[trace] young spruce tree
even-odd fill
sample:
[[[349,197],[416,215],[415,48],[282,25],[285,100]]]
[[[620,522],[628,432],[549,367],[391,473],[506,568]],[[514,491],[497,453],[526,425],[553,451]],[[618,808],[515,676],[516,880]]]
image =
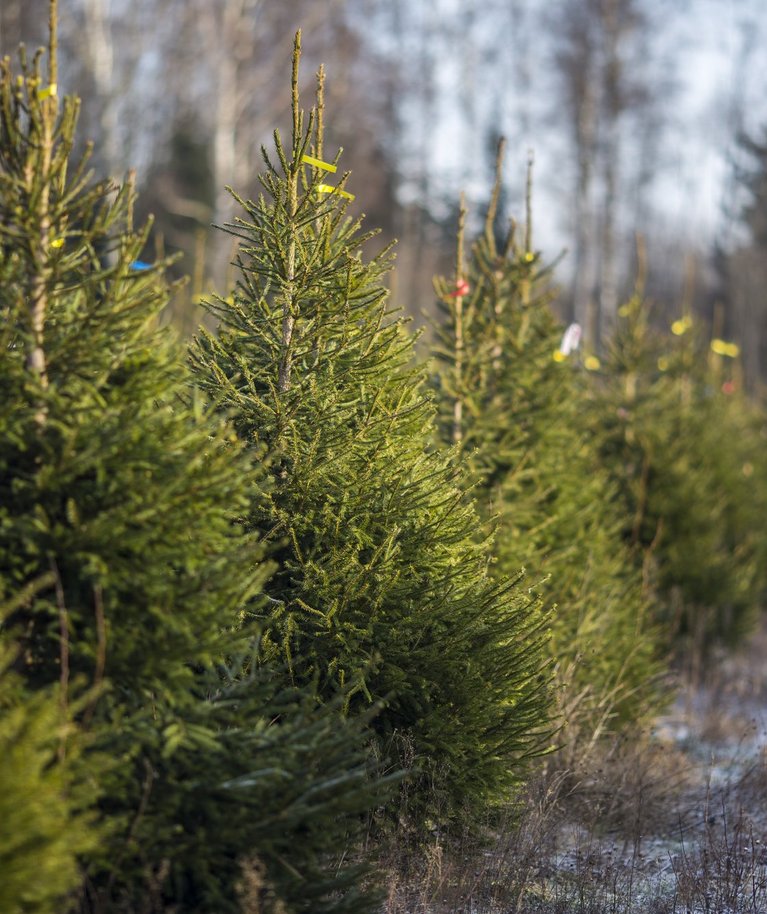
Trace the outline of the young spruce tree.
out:
[[[707,345],[708,333],[688,312],[672,322],[670,334],[653,325],[651,310],[640,291],[618,311],[621,319],[607,352],[605,374],[591,388],[591,423],[601,460],[617,485],[626,519],[623,534],[644,567],[652,572],[656,590],[656,615],[667,631],[669,645],[677,635],[693,636],[701,646],[716,638],[736,639],[751,626],[762,602],[765,589],[763,519],[764,505],[763,413],[743,396],[737,368],[737,346],[715,338]]]
[[[653,638],[646,621],[641,582],[621,539],[620,516],[613,507],[614,489],[598,466],[597,455],[580,416],[583,406],[572,368],[558,351],[562,332],[549,306],[551,297],[550,272],[532,249],[529,180],[527,225],[521,245],[514,222],[498,237],[495,216],[500,195],[503,143],[499,145],[496,180],[483,231],[464,262],[464,206],[460,218],[455,278],[436,280],[442,319],[436,330],[437,399],[442,440],[458,449],[486,520],[496,525],[495,548],[497,574],[507,575],[524,566],[551,612],[551,649],[559,683],[561,708],[567,726],[563,737],[573,747],[598,735],[649,710],[655,664]]]
[[[78,105],[71,97],[59,104],[56,83],[56,2],[52,0],[49,69],[44,77],[40,53],[14,78],[7,58],[0,73],[0,604],[9,607],[2,622],[1,748],[0,810],[9,808],[8,790],[17,790],[24,814],[0,827],[4,901],[12,893],[9,910],[43,910],[61,892],[56,910],[237,913],[246,904],[297,911],[334,912],[369,909],[349,871],[328,858],[343,853],[362,813],[377,801],[360,726],[341,726],[337,716],[255,664],[256,634],[242,614],[256,599],[266,573],[255,538],[234,521],[251,513],[260,474],[229,429],[189,398],[189,373],[156,317],[169,298],[160,271],[138,262],[149,229],[133,230],[131,183],[116,189],[90,179],[86,160],[70,167]],[[31,882],[30,847],[46,857],[36,870],[48,879],[48,895]],[[66,735],[72,723],[77,728],[52,751],[42,728]],[[93,820],[82,819],[78,809],[84,791],[95,805]],[[43,822],[39,802],[49,797],[48,820]],[[21,768],[17,752],[25,746],[28,768]],[[53,830],[72,835],[67,849]],[[97,842],[81,833],[90,820]]]
[[[345,689],[351,714],[377,700],[386,704],[373,723],[380,753],[413,762],[412,812],[451,817],[471,803],[474,815],[482,803],[503,800],[520,776],[524,759],[542,747],[548,704],[539,609],[514,580],[490,578],[488,545],[479,535],[475,508],[460,491],[453,462],[433,449],[432,408],[413,360],[413,343],[400,319],[390,313],[381,279],[390,264],[387,250],[367,261],[360,251],[371,236],[361,232],[360,221],[347,217],[347,174],[331,185],[340,154],[324,162],[322,70],[317,105],[307,117],[298,105],[299,33],[294,50],[292,82],[292,139],[287,147],[275,132],[276,160],[264,152],[263,192],[257,201],[241,201],[245,213],[228,230],[241,239],[237,263],[241,275],[231,304],[221,300],[211,308],[221,321],[218,337],[203,333],[192,349],[198,381],[231,417],[242,441],[269,460],[271,483],[266,499],[255,500],[247,524],[271,542],[278,569],[268,586],[273,652],[287,662],[293,682],[314,683],[323,702]]]

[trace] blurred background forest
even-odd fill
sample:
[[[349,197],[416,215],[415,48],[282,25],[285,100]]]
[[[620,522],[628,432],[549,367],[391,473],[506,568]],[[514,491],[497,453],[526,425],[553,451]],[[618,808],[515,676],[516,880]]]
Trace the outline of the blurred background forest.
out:
[[[343,146],[342,167],[353,172],[349,188],[358,195],[351,211],[367,213],[369,225],[400,241],[392,286],[395,302],[417,318],[432,307],[431,276],[452,266],[459,192],[465,189],[473,219],[487,198],[499,135],[509,138],[503,210],[510,218],[523,216],[526,162],[534,154],[534,241],[548,260],[567,250],[558,271],[561,317],[580,322],[595,345],[607,336],[619,305],[636,281],[638,236],[646,241],[649,295],[658,302],[659,321],[688,307],[712,322],[716,333],[740,343],[747,383],[753,390],[767,375],[767,74],[767,7],[763,0],[61,0],[61,93],[77,93],[83,100],[81,136],[97,138],[96,169],[116,177],[135,166],[143,215],[155,214],[154,247],[145,258],[181,253],[175,272],[192,278],[175,300],[170,318],[187,333],[203,316],[195,301],[212,290],[224,294],[231,280],[232,238],[210,227],[230,220],[235,211],[226,184],[245,196],[256,194],[261,145],[288,117],[290,101],[284,78],[295,27],[304,30],[306,90],[312,90],[312,69],[324,61],[329,75],[327,157]],[[21,41],[32,49],[45,42],[48,0],[1,0],[0,52],[10,54]]]

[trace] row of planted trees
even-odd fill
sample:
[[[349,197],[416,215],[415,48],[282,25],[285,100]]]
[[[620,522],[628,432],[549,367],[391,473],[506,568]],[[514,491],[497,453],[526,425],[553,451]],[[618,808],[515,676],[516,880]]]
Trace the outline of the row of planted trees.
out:
[[[375,883],[365,867],[386,841],[416,841],[430,829],[478,827],[490,812],[510,805],[535,756],[571,753],[652,713],[663,699],[658,678],[677,635],[740,632],[758,608],[764,583],[762,412],[742,398],[723,354],[701,359],[697,329],[685,315],[677,338],[652,333],[640,295],[625,306],[625,322],[603,361],[569,352],[549,307],[549,277],[528,237],[495,224],[495,202],[473,247],[460,227],[455,276],[436,282],[443,313],[432,363],[416,358],[414,334],[387,305],[388,250],[369,257],[371,236],[348,214],[349,178],[324,147],[322,76],[311,113],[298,105],[298,38],[292,74],[293,134],[266,155],[259,200],[240,202],[237,288],[209,305],[220,325],[183,350],[157,319],[170,293],[160,264],[142,261],[148,229],[133,227],[131,181],[116,191],[70,160],[78,102],[57,97],[54,40],[44,76],[41,57],[25,61],[17,78],[6,60],[0,80],[0,666],[0,909],[11,912],[362,911],[375,908]]]

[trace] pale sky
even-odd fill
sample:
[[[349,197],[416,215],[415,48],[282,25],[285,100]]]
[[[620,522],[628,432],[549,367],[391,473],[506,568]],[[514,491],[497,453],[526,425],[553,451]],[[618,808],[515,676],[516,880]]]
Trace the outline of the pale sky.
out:
[[[729,162],[734,123],[740,116],[748,129],[755,130],[767,121],[767,0],[657,0],[661,12],[654,18],[664,29],[654,34],[654,43],[673,71],[679,88],[665,100],[666,130],[662,152],[664,167],[648,198],[668,231],[694,247],[708,247],[723,225],[723,204],[731,176]],[[416,99],[406,105],[415,135],[422,132],[421,144],[428,158],[429,184],[435,196],[454,200],[463,189],[477,209],[487,198],[487,158],[485,138],[468,124],[461,107],[461,93],[474,93],[479,117],[494,117],[499,129],[510,140],[505,173],[516,213],[520,215],[528,148],[535,150],[535,213],[537,241],[551,255],[567,243],[568,231],[561,204],[569,189],[572,155],[562,138],[563,118],[558,118],[550,64],[539,38],[531,50],[525,27],[535,36],[543,11],[552,9],[551,0],[507,0],[508,18],[504,19],[503,4],[487,13],[483,4],[473,6],[487,16],[488,27],[508,36],[507,57],[496,63],[493,78],[484,76],[458,37],[439,52],[435,76],[434,123],[424,124]],[[469,11],[473,4],[464,0],[422,0],[411,5],[408,12],[414,23],[459,9]],[[521,99],[514,81],[527,77],[532,95]],[[633,138],[627,133],[623,139],[629,149]]]

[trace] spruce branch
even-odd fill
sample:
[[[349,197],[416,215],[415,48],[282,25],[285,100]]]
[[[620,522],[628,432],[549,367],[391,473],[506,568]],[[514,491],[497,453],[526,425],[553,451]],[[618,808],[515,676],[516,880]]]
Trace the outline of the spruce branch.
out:
[[[57,59],[58,41],[58,0],[50,0],[49,9],[49,83],[52,86],[57,84],[58,74],[58,63]],[[56,100],[56,93],[53,93],[51,97]]]
[[[529,307],[531,302],[532,277],[534,256],[532,250],[532,190],[534,157],[531,149],[528,153],[525,192],[525,204],[526,210],[523,261],[523,274],[519,286],[522,311],[519,330],[517,337],[517,344],[520,349],[525,345],[530,325]]]
[[[525,228],[525,254],[526,256],[532,252],[532,202],[533,180],[534,154],[532,150],[528,150],[525,192],[526,223]]]
[[[57,74],[57,0],[50,0],[49,21],[48,91],[39,101],[41,112],[40,122],[39,163],[36,169],[34,159],[30,158],[24,175],[28,199],[35,202],[35,213],[37,229],[28,266],[28,275],[30,292],[29,307],[31,338],[27,355],[27,369],[38,377],[41,388],[45,390],[49,386],[44,341],[45,325],[52,274],[50,260],[51,240],[51,224],[50,197],[55,126],[58,113],[58,100],[56,88]],[[41,405],[36,414],[36,419],[40,425],[44,424],[46,417],[45,407]],[[29,93],[38,92],[39,78],[27,83]],[[39,77],[39,62],[36,60],[35,75]],[[39,181],[39,195],[35,192]]]
[[[464,354],[463,349],[463,300],[464,296],[462,291],[464,279],[464,244],[465,222],[467,211],[465,203],[465,195],[461,193],[459,208],[456,254],[455,283],[454,325],[455,331],[455,361],[454,365],[455,385],[455,395],[453,411],[453,442],[457,444],[461,443],[463,436],[463,363]]]
[[[494,226],[499,202],[502,189],[502,171],[505,155],[506,137],[502,137],[498,140],[494,170],[494,182],[488,207],[485,222],[485,237],[492,253],[496,253]]]
[[[282,351],[278,377],[278,389],[283,395],[290,388],[292,361],[292,346],[295,321],[295,283],[297,234],[296,217],[298,206],[298,176],[300,168],[300,156],[298,150],[301,143],[301,117],[298,84],[301,43],[301,31],[297,30],[295,37],[292,64],[291,93],[293,124],[292,148],[293,160],[286,169],[288,230],[289,234],[286,262],[286,281],[282,309]]]
[[[495,338],[492,351],[493,363],[493,371],[496,376],[500,368],[500,363],[502,352],[502,336],[501,316],[505,299],[500,293],[500,280],[503,276],[503,270],[500,266],[495,238],[494,227],[499,202],[502,189],[502,174],[506,142],[505,138],[501,137],[498,142],[495,165],[495,178],[485,223],[485,242],[488,247],[489,258],[493,260],[491,275],[493,312],[495,320],[493,329]],[[513,233],[513,221],[509,231]],[[500,263],[506,259],[505,254]]]
[[[324,64],[321,64],[318,70],[317,77],[316,104],[316,131],[315,148],[317,158],[322,159],[323,155],[324,129],[324,117],[325,101],[324,97],[325,77],[325,71]]]

